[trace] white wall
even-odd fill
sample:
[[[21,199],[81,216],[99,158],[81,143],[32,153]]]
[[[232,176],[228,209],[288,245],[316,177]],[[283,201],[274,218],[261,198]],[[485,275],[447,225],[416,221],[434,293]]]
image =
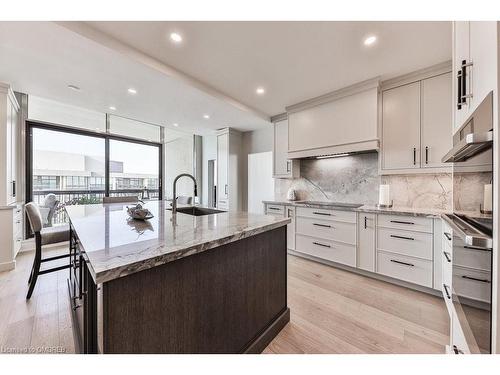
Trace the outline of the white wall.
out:
[[[187,134],[180,134],[179,137],[165,143],[165,147],[164,184],[165,184],[164,188],[165,194],[164,199],[172,199],[173,195],[173,181],[178,174],[185,173],[193,174],[193,135]],[[193,189],[194,189],[192,180],[188,178],[181,178],[177,184],[177,195],[193,196]]]

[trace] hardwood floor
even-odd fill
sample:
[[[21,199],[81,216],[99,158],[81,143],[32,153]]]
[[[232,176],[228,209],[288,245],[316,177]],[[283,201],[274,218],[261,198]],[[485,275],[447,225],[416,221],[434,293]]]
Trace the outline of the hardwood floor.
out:
[[[444,353],[444,346],[449,340],[448,316],[442,299],[394,285],[323,265],[293,256],[288,257],[288,300],[291,311],[291,321],[264,351],[264,353]],[[67,270],[40,276],[30,301],[26,301],[27,282],[34,254],[30,252],[18,255],[16,270],[0,273],[0,352],[32,352],[75,353],[71,325],[71,317],[66,285]],[[43,256],[59,254],[61,249],[54,249]]]

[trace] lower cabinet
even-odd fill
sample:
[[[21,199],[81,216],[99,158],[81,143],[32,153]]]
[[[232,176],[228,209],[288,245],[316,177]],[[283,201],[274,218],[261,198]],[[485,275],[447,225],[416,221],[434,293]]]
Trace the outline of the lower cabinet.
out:
[[[358,217],[358,221],[357,225],[358,229],[358,246],[357,267],[366,271],[375,272],[375,227],[376,215],[369,213],[360,213]]]
[[[432,288],[432,262],[425,260],[398,254],[378,251],[377,256],[377,272],[390,277],[420,285]]]
[[[295,250],[296,246],[296,241],[295,228],[296,224],[295,211],[295,207],[291,206],[286,206],[286,216],[291,219],[291,223],[287,225],[287,248],[290,250]]]
[[[319,258],[353,267],[356,267],[356,246],[328,240],[297,234],[296,237],[296,251],[298,251]]]

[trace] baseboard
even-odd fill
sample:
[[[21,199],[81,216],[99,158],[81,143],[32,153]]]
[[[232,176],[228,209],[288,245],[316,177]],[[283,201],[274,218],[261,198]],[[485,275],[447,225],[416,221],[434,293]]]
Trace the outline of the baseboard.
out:
[[[261,353],[288,323],[290,320],[290,309],[287,307],[283,312],[279,314],[265,330],[242,352],[245,354],[257,354]]]
[[[7,271],[9,271],[15,269],[16,265],[16,261],[15,260],[7,262],[1,263],[0,264],[0,272]]]
[[[442,298],[442,294],[441,290],[434,290],[434,289],[393,278],[376,273],[371,272],[352,267],[337,263],[312,256],[289,249],[287,254],[310,260],[326,265],[341,269],[386,282],[422,292],[436,296]]]

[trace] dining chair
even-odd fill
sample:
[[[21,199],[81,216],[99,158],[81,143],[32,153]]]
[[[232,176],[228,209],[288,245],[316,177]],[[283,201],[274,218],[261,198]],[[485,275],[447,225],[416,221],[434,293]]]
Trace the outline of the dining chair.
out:
[[[40,269],[41,264],[47,262],[69,257],[71,255],[69,251],[65,254],[46,258],[42,258],[42,246],[45,245],[69,241],[70,237],[69,225],[47,227],[43,228],[43,220],[38,206],[34,202],[30,202],[25,205],[25,209],[30,225],[35,237],[35,256],[32,268],[28,282],[29,287],[26,299],[30,299],[37,281],[38,276],[68,268],[72,265],[69,264],[41,270]]]

